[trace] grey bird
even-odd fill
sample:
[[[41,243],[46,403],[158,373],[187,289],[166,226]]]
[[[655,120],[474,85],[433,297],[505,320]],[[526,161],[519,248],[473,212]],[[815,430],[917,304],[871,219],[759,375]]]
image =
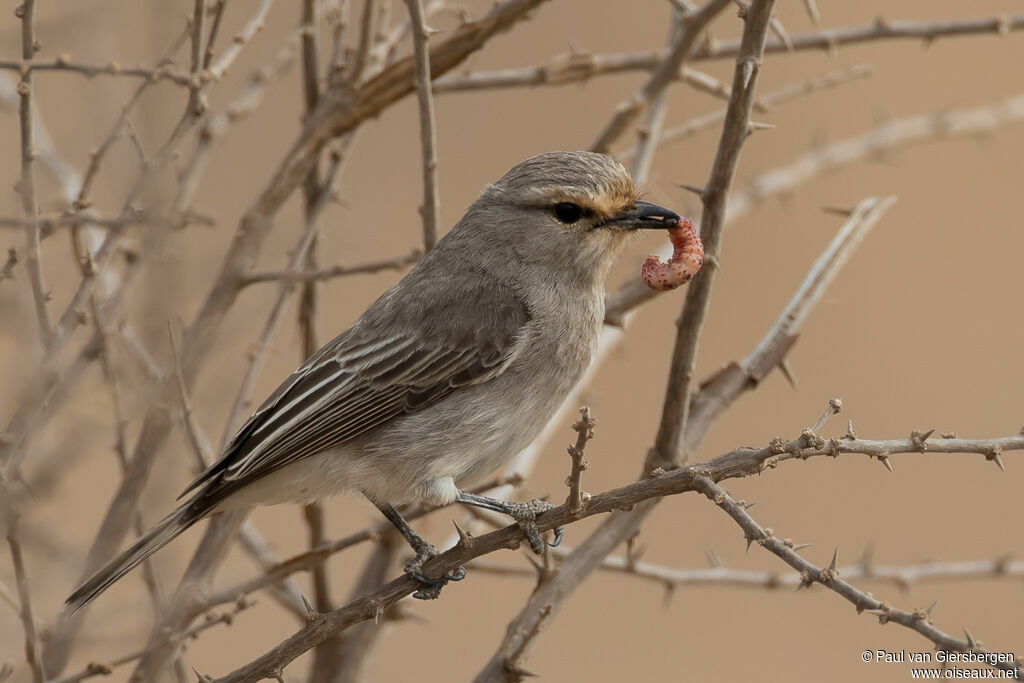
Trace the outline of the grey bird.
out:
[[[365,494],[398,529],[417,554],[405,570],[424,585],[415,597],[435,598],[443,584],[465,577],[462,568],[441,577],[425,577],[420,568],[437,550],[412,530],[393,505],[414,500],[440,505],[457,501],[510,515],[521,524],[534,552],[543,552],[544,543],[531,521],[551,504],[507,502],[466,492],[462,488],[496,470],[537,437],[592,361],[604,312],[604,281],[614,259],[635,229],[674,228],[681,219],[672,211],[638,200],[638,190],[624,167],[606,155],[587,152],[549,152],[527,159],[484,190],[463,217],[409,273],[381,296],[351,326],[315,353],[273,392],[234,436],[220,458],[182,492],[188,499],[80,586],[67,600],[65,610],[76,611],[200,519],[219,512],[287,502],[306,503],[344,490]]]

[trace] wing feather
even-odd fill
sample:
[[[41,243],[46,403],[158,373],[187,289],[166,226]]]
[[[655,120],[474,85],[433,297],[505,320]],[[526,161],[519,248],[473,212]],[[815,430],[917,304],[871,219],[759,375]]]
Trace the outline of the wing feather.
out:
[[[400,334],[383,333],[387,326],[373,324],[385,313],[395,314],[396,302],[387,300],[394,290],[380,298],[362,319],[312,356],[270,395],[233,438],[219,461],[198,477],[182,495],[202,487],[195,503],[206,508],[250,482],[295,461],[329,449],[407,413],[417,412],[466,385],[487,381],[502,372],[515,355],[523,326],[529,321],[529,313],[518,299],[497,285],[477,290],[476,296],[498,298],[491,309],[483,311],[491,319],[475,320],[458,314],[461,302],[421,294],[422,302],[413,300],[406,305],[435,305],[443,325]]]

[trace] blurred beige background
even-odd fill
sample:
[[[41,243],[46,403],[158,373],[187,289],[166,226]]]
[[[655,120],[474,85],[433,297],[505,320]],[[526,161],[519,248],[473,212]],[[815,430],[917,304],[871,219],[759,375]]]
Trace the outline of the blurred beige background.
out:
[[[1024,425],[1021,200],[1024,123],[982,137],[937,141],[816,178],[782,200],[768,200],[726,230],[723,261],[697,365],[700,377],[749,352],[842,221],[821,206],[848,206],[867,196],[895,194],[900,200],[876,226],[810,318],[790,356],[798,388],[775,372],[713,427],[696,459],[798,433],[816,420],[829,398],[842,395],[846,409],[824,431],[842,433],[849,417],[862,437],[896,438],[933,427],[968,437],[1011,435]],[[550,681],[907,680],[909,665],[861,663],[863,649],[930,651],[930,643],[898,625],[883,626],[819,586],[804,592],[682,588],[666,606],[661,587],[632,578],[598,573],[582,586],[548,627],[523,665]],[[878,565],[990,558],[1021,553],[1020,455],[1007,452],[1005,474],[978,455],[896,457],[893,474],[863,456],[790,463],[756,479],[727,482],[730,493],[758,503],[754,516],[782,536],[813,544],[805,556],[826,565],[835,546],[848,563],[871,545]],[[778,126],[747,141],[735,188],[819,145],[859,133],[882,120],[994,102],[1024,91],[1024,33],[938,40],[928,48],[907,40],[767,57],[759,85],[761,93],[842,66],[870,62],[876,75],[786,104],[755,118]],[[128,309],[161,362],[170,363],[165,321],[191,320],[243,212],[297,133],[301,113],[298,69],[293,69],[217,149],[194,206],[217,223],[166,235],[128,300]],[[600,77],[585,85],[446,95],[437,97],[442,223],[451,226],[486,183],[534,152],[586,147],[643,74]],[[29,479],[42,462],[60,468],[53,490],[28,502],[24,530],[37,618],[50,623],[76,580],[86,551],[118,480],[107,391],[95,366],[28,455]],[[321,235],[320,261],[352,264],[405,252],[419,242],[420,162],[415,99],[407,98],[363,129],[343,171],[340,205],[330,207]],[[583,485],[594,493],[634,478],[656,428],[682,291],[660,297],[630,319],[627,340],[583,395],[600,422]],[[476,573],[435,602],[410,605],[421,619],[388,628],[372,661],[368,680],[465,681],[485,663],[532,586],[531,581]],[[573,48],[597,53],[661,47],[670,6],[662,0],[552,0],[511,33],[500,36],[467,63],[474,70],[533,65]],[[82,1],[40,4],[37,24],[45,58],[65,53],[86,62],[152,63],[183,24],[191,2]],[[902,608],[926,607],[938,598],[936,625],[956,635],[964,625],[990,649],[1024,655],[1024,592],[1018,579],[917,584],[908,593],[862,581],[858,584]],[[739,527],[701,497],[688,495],[664,501],[643,529],[644,560],[676,567],[706,567],[705,548],[712,547],[729,567],[787,569],[775,556],[745,546]],[[48,73],[36,75],[38,107],[62,155],[81,170],[135,84],[127,79]],[[245,366],[244,353],[262,325],[275,288],[255,285],[239,297],[194,393],[200,423],[217,439]],[[188,648],[185,662],[202,672],[219,676],[264,652],[298,627],[266,597],[229,627],[215,627]],[[137,572],[95,603],[70,669],[114,657],[143,644],[152,618]],[[36,327],[25,270],[19,265],[14,282],[0,282],[0,414],[6,424],[37,361]],[[826,28],[868,23],[876,17],[928,20],[993,16],[1020,10],[1019,2],[930,0],[847,2],[818,0]],[[705,183],[717,140],[716,129],[659,151],[646,189],[650,199],[696,217],[699,204],[675,183]],[[263,31],[210,97],[215,111],[240,91],[248,74],[271,58],[299,21],[296,3],[277,2]],[[331,281],[322,287],[321,332],[324,340],[348,325],[398,274],[389,273]],[[163,514],[190,477],[191,456],[179,432],[163,451],[142,511],[150,522]],[[0,122],[0,216],[19,216],[17,115],[4,110]],[[181,111],[181,91],[161,84],[144,100],[134,121],[144,142],[159,144]],[[284,507],[257,511],[253,519],[283,557],[304,549],[306,531],[299,509]],[[133,150],[126,141],[117,145],[94,195],[98,212],[115,212],[136,171]],[[567,421],[535,471],[524,494],[562,495],[571,432]],[[292,311],[255,391],[262,398],[302,359]],[[60,311],[76,281],[66,235],[45,242],[45,266]],[[265,267],[282,268],[301,224],[299,202],[293,197],[262,254]],[[377,521],[377,511],[357,500],[330,502],[327,529],[334,538]],[[17,614],[0,606],[0,658],[15,662],[17,681],[27,680]],[[723,105],[679,84],[671,92],[669,126]],[[156,556],[161,578],[173,587],[201,532],[194,530]],[[328,562],[337,597],[342,597],[369,549],[361,546]],[[611,284],[632,277],[660,237],[648,235],[620,260]],[[792,35],[813,30],[799,1],[779,1],[777,15]],[[0,18],[0,56],[20,54],[19,28],[9,8]],[[251,562],[236,550],[218,575],[218,585],[253,574]],[[419,525],[436,542],[447,537],[455,511],[444,511]],[[225,37],[253,12],[253,0],[230,2]],[[130,436],[137,432],[144,394],[137,386],[128,404]],[[52,207],[59,197],[49,174],[39,171],[41,204]],[[716,37],[736,37],[740,24],[729,9],[715,27]],[[575,546],[600,519],[570,526],[565,542]],[[723,60],[695,65],[728,81],[733,63]],[[20,232],[0,232],[0,248],[23,244]],[[308,658],[288,668],[289,680],[302,680]],[[487,559],[522,566],[523,558],[507,552]],[[4,552],[0,580],[13,587],[12,570]],[[475,16],[490,4],[464,2]]]

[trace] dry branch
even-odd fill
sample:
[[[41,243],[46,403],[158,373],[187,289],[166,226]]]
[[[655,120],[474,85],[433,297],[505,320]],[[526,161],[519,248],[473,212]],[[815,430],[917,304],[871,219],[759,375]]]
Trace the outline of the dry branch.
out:
[[[699,9],[685,16],[681,21],[682,26],[677,39],[641,89],[630,98],[619,104],[612,119],[600,133],[590,149],[597,152],[607,152],[615,141],[625,132],[628,127],[657,96],[674,80],[705,28],[723,9],[730,4],[730,0],[709,0],[706,4]]]
[[[422,0],[405,0],[410,20],[416,69],[416,88],[419,111],[421,146],[423,173],[424,200],[421,208],[424,252],[429,251],[437,242],[439,231],[440,216],[437,171],[438,160],[437,153],[436,118],[433,101],[428,40],[430,34],[425,24],[425,16]]]
[[[41,658],[40,641],[33,613],[31,596],[27,571],[25,567],[19,533],[19,512],[15,509],[8,484],[0,479],[0,493],[3,497],[3,508],[0,512],[4,515],[6,526],[6,538],[10,553],[18,595],[19,613],[24,634],[24,652],[34,683],[43,683],[44,677]]]
[[[570,491],[565,503],[573,514],[581,511],[589,494],[585,494],[581,489],[581,474],[588,466],[585,456],[585,449],[587,442],[593,438],[596,421],[591,417],[589,408],[585,406],[580,409],[580,417],[572,427],[577,433],[577,439],[575,444],[567,449],[572,462],[571,471],[567,481]]]
[[[341,265],[315,270],[294,271],[290,270],[261,272],[246,277],[246,284],[283,281],[295,281],[310,282],[362,274],[370,274],[393,270],[399,270],[407,266],[415,264],[422,256],[422,251],[417,249],[404,255],[396,257],[349,266]]]
[[[35,222],[38,212],[36,193],[34,163],[38,155],[33,132],[34,110],[31,72],[25,72],[16,88],[20,98],[19,111],[20,137],[20,163],[21,173],[18,188],[24,213],[30,223],[26,230],[27,239],[24,257],[26,269],[28,273],[43,348],[48,350],[53,340],[54,332],[48,309],[49,293],[45,284],[42,264],[40,228]],[[34,22],[35,0],[25,0],[15,11],[21,22],[22,57],[27,62],[32,60],[37,50]]]
[[[597,76],[634,71],[653,71],[664,61],[668,52],[663,49],[604,54],[574,53],[553,58],[548,65],[450,75],[435,82],[435,93],[481,89],[546,85],[565,85],[585,81]],[[888,21],[880,18],[871,24],[815,32],[790,36],[791,47],[781,40],[767,41],[765,48],[766,53],[819,49],[833,52],[840,46],[880,41],[905,39],[922,40],[927,44],[939,38],[946,37],[986,34],[1001,36],[1024,29],[1024,13],[1009,16],[947,21]],[[739,41],[729,40],[706,44],[689,58],[694,62],[735,57],[740,49]],[[694,74],[684,68],[672,75],[685,81]]]
[[[860,78],[868,77],[874,73],[874,68],[867,64],[859,64],[850,67],[822,74],[801,82],[788,85],[771,92],[755,100],[754,109],[760,112],[770,111],[775,107],[796,98],[838,86]],[[691,137],[702,131],[719,123],[725,118],[727,110],[723,108],[695,118],[683,124],[662,131],[656,143],[660,146]],[[640,145],[616,154],[616,158],[623,161],[635,158],[640,152]]]
[[[716,562],[714,566],[706,568],[676,568],[642,561],[632,556],[610,556],[601,561],[600,569],[607,572],[629,576],[663,586],[668,592],[680,588],[702,588],[713,587],[762,589],[771,590],[796,588],[803,582],[800,573],[781,573],[770,570],[744,570],[723,566]],[[875,565],[863,559],[857,563],[838,567],[837,573],[847,579],[859,579],[896,587],[904,593],[918,583],[946,583],[951,581],[998,580],[1004,579],[1015,581],[1024,578],[1024,561],[1012,561],[1006,556],[988,560],[933,562],[910,565]],[[474,561],[466,569],[503,576],[515,576],[536,579],[536,569],[529,567],[491,564]],[[572,552],[571,548],[560,547],[551,551],[556,558],[563,558]]]

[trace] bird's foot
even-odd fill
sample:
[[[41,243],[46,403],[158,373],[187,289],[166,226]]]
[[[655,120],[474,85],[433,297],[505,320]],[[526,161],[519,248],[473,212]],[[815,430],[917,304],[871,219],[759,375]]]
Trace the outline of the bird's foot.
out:
[[[539,555],[544,553],[545,541],[543,540],[536,524],[536,517],[542,513],[558,507],[550,502],[534,499],[528,502],[516,502],[508,503],[506,514],[510,515],[523,530],[533,552]],[[564,527],[558,526],[553,529],[554,539],[549,545],[556,548],[561,542],[563,537]]]
[[[423,587],[414,593],[412,597],[423,600],[435,599],[439,597],[442,588],[450,581],[461,581],[466,575],[465,567],[459,566],[450,572],[438,577],[428,577],[422,571],[423,565],[432,558],[440,554],[438,550],[431,544],[424,541],[415,548],[416,556],[407,563],[404,568],[405,574],[424,585]]]

